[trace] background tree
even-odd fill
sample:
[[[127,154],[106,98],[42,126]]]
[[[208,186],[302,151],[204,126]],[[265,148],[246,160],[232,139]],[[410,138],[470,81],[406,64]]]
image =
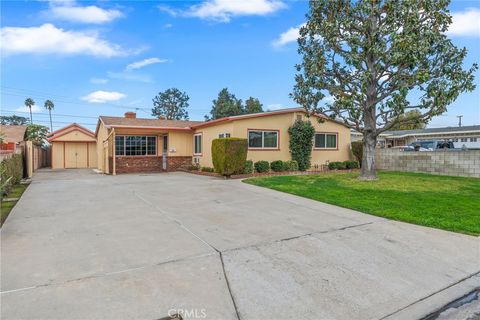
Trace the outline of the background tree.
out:
[[[11,116],[0,116],[0,123],[3,125],[26,125],[28,122],[28,118],[27,118],[20,116],[13,115]]]
[[[346,0],[311,0],[306,25],[300,29],[299,52],[304,60],[297,67],[296,83],[292,97],[309,112],[322,112],[334,118],[341,118],[346,125],[362,133],[364,146],[362,159],[361,179],[376,179],[375,160],[375,145],[379,134],[399,124],[405,125],[414,122],[426,122],[433,117],[444,113],[449,105],[463,92],[474,90],[474,74],[477,64],[466,70],[461,67],[468,50],[455,47],[445,34],[452,20],[448,10],[449,0],[367,0],[354,1]],[[414,109],[421,112],[413,118],[401,117],[405,112]],[[333,103],[320,103],[327,93],[334,97]]]
[[[244,112],[247,114],[258,113],[263,112],[263,106],[257,98],[249,97],[245,102],[245,107]]]
[[[171,88],[160,93],[152,99],[154,107],[152,109],[152,115],[158,118],[163,116],[170,120],[188,120],[189,118],[187,109],[189,105],[188,101],[189,97],[185,92],[181,92],[178,88]]]
[[[32,107],[35,103],[33,99],[29,98],[27,98],[24,103],[25,105],[25,106],[29,108],[30,116],[30,123],[33,124],[33,122],[32,109],[31,109]]]
[[[46,100],[44,103],[44,107],[48,110],[49,114],[50,122],[50,127],[52,133],[53,131],[53,127],[51,114],[51,110],[55,109],[54,108],[54,103],[50,100]]]
[[[44,126],[35,124],[31,124],[29,125],[28,125],[26,130],[25,139],[28,141],[32,141],[35,145],[39,146],[43,146],[45,142],[46,138],[48,134],[48,128]]]
[[[216,100],[213,100],[213,104],[212,108],[210,112],[211,117],[205,116],[206,120],[213,120],[225,117],[231,116],[240,115],[244,113],[244,109],[242,105],[242,100],[235,97],[235,95],[230,93],[226,87],[220,91]]]
[[[399,121],[395,124],[392,126],[390,130],[406,130],[423,129],[427,126],[426,125],[425,121],[421,121],[421,112],[417,110],[411,110],[399,116]]]

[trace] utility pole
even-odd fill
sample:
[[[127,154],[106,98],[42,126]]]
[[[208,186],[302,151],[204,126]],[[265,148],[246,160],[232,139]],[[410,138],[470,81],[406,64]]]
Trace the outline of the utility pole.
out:
[[[461,127],[462,125],[462,119],[463,115],[460,115],[456,117],[460,120],[459,121],[458,126]]]

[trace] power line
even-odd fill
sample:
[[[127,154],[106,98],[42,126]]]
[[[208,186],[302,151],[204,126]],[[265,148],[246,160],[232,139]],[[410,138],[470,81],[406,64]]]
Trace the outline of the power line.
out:
[[[64,117],[83,118],[94,119],[98,119],[98,117],[90,116],[80,116],[76,115],[60,114],[52,113],[51,117]],[[29,112],[23,111],[6,110],[2,110],[1,113],[6,112],[16,114],[14,113],[29,114]],[[47,113],[36,112],[32,112],[32,114],[36,115],[49,116],[49,114]]]

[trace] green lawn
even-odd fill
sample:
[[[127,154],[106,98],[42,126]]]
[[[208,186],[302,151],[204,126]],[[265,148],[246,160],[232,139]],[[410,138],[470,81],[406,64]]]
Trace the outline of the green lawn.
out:
[[[0,207],[0,225],[3,225],[4,222],[15,205],[17,201],[2,201]],[[3,198],[20,198],[23,193],[28,186],[28,184],[16,184],[18,185],[13,186],[9,193]]]
[[[246,179],[246,183],[269,188],[336,205],[387,218],[451,231],[474,235],[480,235],[480,179],[476,178],[450,177],[425,174],[397,172],[379,172],[379,181],[361,181],[357,179],[359,173],[334,173],[316,175],[292,176],[280,176]]]

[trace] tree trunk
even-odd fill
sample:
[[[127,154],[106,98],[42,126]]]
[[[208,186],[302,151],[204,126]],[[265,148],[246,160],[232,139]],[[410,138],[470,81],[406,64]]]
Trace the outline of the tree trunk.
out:
[[[51,132],[53,132],[53,127],[52,123],[51,110],[49,109],[50,124],[51,128]]]
[[[364,132],[363,143],[363,152],[362,159],[361,174],[359,179],[364,180],[377,180],[376,172],[375,159],[376,148],[375,150],[376,142],[376,135],[370,132]]]
[[[29,110],[30,114],[31,124],[33,124],[33,120],[31,106],[29,106]]]

